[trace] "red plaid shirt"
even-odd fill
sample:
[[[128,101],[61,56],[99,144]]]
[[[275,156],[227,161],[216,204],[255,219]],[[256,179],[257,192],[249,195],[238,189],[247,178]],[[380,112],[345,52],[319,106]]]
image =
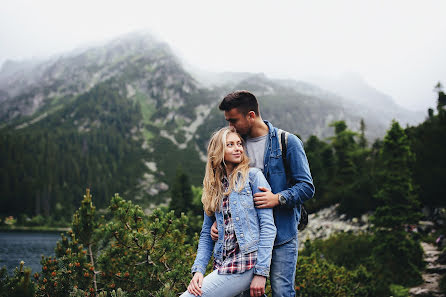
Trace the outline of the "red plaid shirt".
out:
[[[249,270],[255,266],[256,262],[257,255],[257,251],[252,252],[247,254],[243,254],[240,250],[236,237],[234,229],[234,225],[232,219],[229,204],[229,200],[228,196],[224,196],[222,203],[222,212],[224,220],[224,232],[223,255],[223,260],[221,261],[214,259],[214,269],[218,269],[218,274],[227,274],[242,273]]]

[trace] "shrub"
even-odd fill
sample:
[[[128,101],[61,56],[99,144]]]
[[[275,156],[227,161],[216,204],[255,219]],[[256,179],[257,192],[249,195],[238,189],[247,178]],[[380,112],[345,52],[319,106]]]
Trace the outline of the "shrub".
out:
[[[189,269],[195,256],[193,247],[185,243],[187,224],[188,218],[184,216],[176,218],[173,212],[155,210],[150,216],[146,216],[140,207],[124,200],[116,194],[111,200],[109,217],[107,221],[97,216],[88,190],[81,206],[73,217],[72,230],[67,236],[63,235],[56,248],[56,258],[42,258],[42,272],[34,274],[37,284],[37,291],[36,296],[66,296],[68,291],[74,296],[81,294],[85,296],[107,296],[108,291],[113,297],[113,291],[119,288],[128,295],[121,296],[174,296],[178,293],[184,291],[190,279]]]
[[[24,268],[24,263],[22,260],[20,263],[20,267],[15,269],[14,273],[12,277],[8,276],[6,267],[2,267],[0,270],[0,297],[30,297],[34,296],[35,287],[31,280],[30,273],[31,275],[31,268]]]
[[[367,272],[363,266],[359,266],[356,270],[350,271],[343,267],[337,266],[329,262],[321,255],[313,252],[310,256],[299,256],[298,261],[296,275],[296,296],[307,297],[319,297],[334,296],[338,297],[355,296],[376,296],[375,287],[373,284],[373,278],[371,274]]]
[[[372,240],[374,235],[365,233],[356,235],[351,233],[338,233],[325,240],[321,239],[316,239],[312,241],[307,241],[305,244],[305,248],[302,254],[307,256],[314,252],[317,252],[324,256],[327,260],[339,266],[344,266],[349,269],[353,269],[362,264],[364,265],[369,259],[370,255],[370,251],[373,247]]]

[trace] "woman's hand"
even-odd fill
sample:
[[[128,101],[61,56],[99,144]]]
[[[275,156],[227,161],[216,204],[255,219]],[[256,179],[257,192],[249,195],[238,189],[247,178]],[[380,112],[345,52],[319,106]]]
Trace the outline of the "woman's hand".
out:
[[[253,279],[250,286],[250,295],[251,297],[255,297],[262,296],[265,292],[266,277],[258,275],[254,275]]]
[[[195,273],[188,286],[187,289],[189,293],[194,295],[195,296],[201,296],[202,294],[202,290],[201,290],[203,279],[203,274],[199,272],[195,272]]]

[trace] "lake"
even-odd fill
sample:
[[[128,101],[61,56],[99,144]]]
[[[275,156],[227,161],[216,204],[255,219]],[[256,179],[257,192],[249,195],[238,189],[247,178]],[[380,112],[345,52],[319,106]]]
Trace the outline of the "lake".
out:
[[[40,272],[41,270],[40,260],[42,255],[49,256],[55,256],[54,250],[57,242],[60,238],[60,232],[8,232],[0,231],[0,267],[6,266],[10,275],[14,272],[15,267],[19,267],[21,259],[25,262],[25,267],[31,267],[33,272]]]

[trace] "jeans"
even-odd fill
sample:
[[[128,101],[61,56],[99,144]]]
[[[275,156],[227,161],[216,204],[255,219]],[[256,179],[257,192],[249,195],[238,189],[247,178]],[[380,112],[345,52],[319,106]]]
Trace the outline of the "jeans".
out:
[[[274,247],[272,256],[271,269],[271,279],[272,297],[295,297],[295,278],[296,268],[298,253],[298,238],[296,234],[296,237],[289,241],[281,245]]]
[[[202,293],[201,297],[231,297],[235,296],[240,293],[249,288],[254,275],[254,269],[251,269],[243,273],[227,274],[218,274],[218,270],[215,270],[203,279],[202,289]],[[186,291],[179,297],[196,297],[187,291]]]
[[[281,245],[274,247],[273,252],[271,266],[271,277],[272,297],[295,297],[295,276],[298,253],[298,238],[296,234],[296,237],[289,241]],[[250,295],[249,289],[243,293],[236,297],[249,297]]]

